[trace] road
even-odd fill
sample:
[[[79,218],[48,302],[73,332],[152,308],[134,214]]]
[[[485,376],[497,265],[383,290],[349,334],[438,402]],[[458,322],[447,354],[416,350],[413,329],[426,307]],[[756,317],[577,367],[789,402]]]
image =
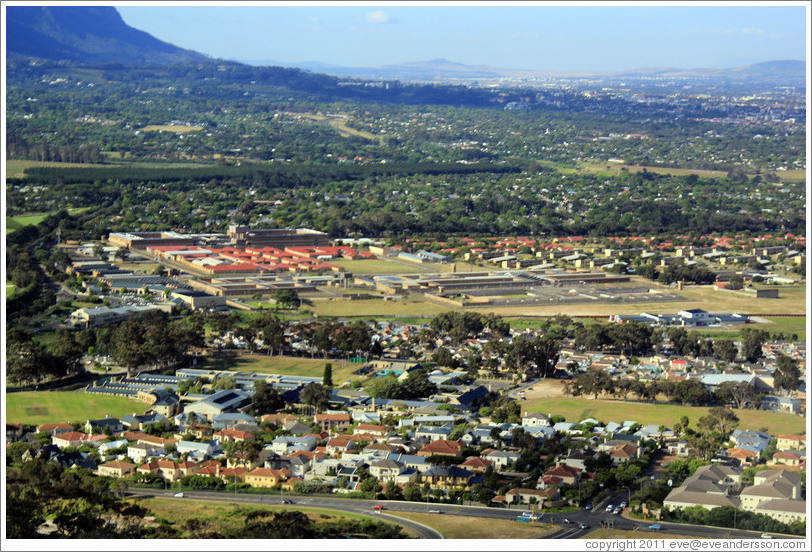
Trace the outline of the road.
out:
[[[476,517],[487,519],[515,520],[522,511],[528,511],[529,507],[494,508],[479,506],[456,505],[399,501],[380,501],[326,497],[317,495],[270,495],[236,494],[221,492],[189,491],[183,490],[185,497],[176,500],[200,499],[243,504],[280,505],[283,498],[293,501],[292,508],[297,506],[328,509],[379,517],[414,529],[422,538],[439,539],[443,538],[439,532],[427,526],[397,516],[397,512],[427,513],[431,510],[441,512],[435,515],[452,515]],[[715,539],[749,539],[760,538],[761,532],[659,522],[663,530],[655,533],[647,528],[655,521],[639,521],[605,512],[603,508],[590,511],[583,509],[565,513],[543,513],[541,523],[552,524],[560,529],[542,538],[567,539],[579,538],[603,526],[622,530],[639,531],[641,538],[649,538],[653,536],[681,538],[688,537]],[[173,497],[174,492],[158,490],[130,489],[126,494],[134,496],[149,496],[159,498]],[[384,505],[384,510],[377,513],[372,507],[377,504]],[[618,494],[615,504],[622,500],[622,495]],[[588,526],[581,529],[580,524]]]

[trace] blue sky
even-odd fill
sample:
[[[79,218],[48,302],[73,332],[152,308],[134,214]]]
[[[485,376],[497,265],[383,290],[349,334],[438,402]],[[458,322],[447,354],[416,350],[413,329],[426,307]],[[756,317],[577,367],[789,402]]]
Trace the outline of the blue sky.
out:
[[[365,67],[443,58],[463,64],[545,71],[609,71],[649,67],[730,67],[772,60],[806,60],[808,3],[798,2],[747,4],[705,2],[611,5],[604,3],[557,5],[519,2],[513,5],[410,3],[393,4],[365,2],[361,5],[307,5],[301,2],[290,5],[248,3],[244,6],[180,5],[119,5],[119,11],[126,23],[168,42],[216,57],[237,60],[272,60],[280,63],[314,61],[345,66]]]

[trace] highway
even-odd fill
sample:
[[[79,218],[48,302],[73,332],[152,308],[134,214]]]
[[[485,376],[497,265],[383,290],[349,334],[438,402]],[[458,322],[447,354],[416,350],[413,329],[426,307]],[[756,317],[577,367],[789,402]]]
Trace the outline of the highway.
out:
[[[430,513],[446,516],[453,515],[509,520],[514,520],[524,511],[531,510],[526,506],[515,506],[506,508],[397,501],[335,498],[318,495],[283,495],[235,494],[223,492],[191,491],[183,490],[184,497],[175,499],[179,501],[199,499],[240,504],[273,505],[286,505],[282,500],[291,501],[291,508],[299,507],[321,508],[379,517],[414,529],[422,538],[437,539],[443,538],[439,532],[427,526],[397,516],[397,512]],[[716,539],[760,539],[761,532],[662,522],[658,522],[662,528],[658,533],[647,528],[656,521],[635,520],[606,512],[601,507],[591,511],[583,509],[565,513],[543,513],[541,520],[542,525],[554,524],[558,530],[541,538],[558,539],[568,539],[579,538],[604,525],[623,530],[639,531],[640,538],[663,537],[685,538],[689,537]],[[131,496],[148,496],[158,498],[172,498],[176,491],[140,489],[129,489],[127,494]],[[373,505],[383,505],[383,511],[373,510]],[[774,534],[774,538],[782,538]]]

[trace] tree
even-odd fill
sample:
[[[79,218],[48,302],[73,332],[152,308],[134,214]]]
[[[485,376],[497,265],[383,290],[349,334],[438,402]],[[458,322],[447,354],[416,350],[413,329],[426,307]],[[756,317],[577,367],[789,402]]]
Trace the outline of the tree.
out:
[[[766,331],[753,328],[745,328],[740,331],[741,341],[741,353],[747,362],[755,362],[763,356],[762,346],[766,341],[768,335]]]
[[[322,384],[314,383],[309,383],[304,387],[300,393],[300,400],[304,403],[313,406],[319,411],[326,409],[328,405],[331,393],[329,389]]]
[[[797,360],[783,354],[779,354],[777,361],[777,368],[775,372],[774,384],[776,388],[789,392],[797,390],[801,380],[801,374]]]
[[[733,431],[738,424],[739,420],[735,413],[732,410],[721,407],[714,407],[709,410],[707,415],[699,418],[699,427],[707,431],[718,432],[726,438],[729,433]]]
[[[727,362],[732,363],[736,358],[738,354],[738,351],[732,339],[718,339],[714,341],[714,350],[717,357]]]
[[[252,408],[258,415],[274,413],[286,407],[286,403],[281,393],[262,379],[255,383],[255,391],[252,400]]]
[[[721,402],[733,404],[737,408],[757,408],[760,402],[758,396],[753,387],[749,383],[743,382],[734,382],[728,381],[719,385],[714,393]]]
[[[298,308],[301,303],[298,293],[296,290],[289,288],[279,289],[274,292],[273,297],[280,306],[292,308]]]
[[[614,383],[610,375],[602,369],[592,366],[590,366],[587,371],[577,376],[574,382],[570,387],[572,394],[576,396],[583,394],[592,394],[596,400],[601,392],[611,393],[614,389]]]
[[[422,369],[413,370],[408,373],[407,377],[401,386],[401,397],[397,398],[414,399],[425,398],[430,396],[437,392],[437,386],[429,380],[428,370]]]
[[[323,380],[322,384],[327,387],[333,387],[332,370],[332,363],[326,363],[324,369]]]

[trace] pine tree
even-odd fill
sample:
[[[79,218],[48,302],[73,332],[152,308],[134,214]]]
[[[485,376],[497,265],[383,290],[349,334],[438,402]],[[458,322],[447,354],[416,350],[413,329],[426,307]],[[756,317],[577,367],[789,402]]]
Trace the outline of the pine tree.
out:
[[[325,365],[323,379],[323,385],[329,387],[333,387],[332,372],[332,363],[326,363]]]

